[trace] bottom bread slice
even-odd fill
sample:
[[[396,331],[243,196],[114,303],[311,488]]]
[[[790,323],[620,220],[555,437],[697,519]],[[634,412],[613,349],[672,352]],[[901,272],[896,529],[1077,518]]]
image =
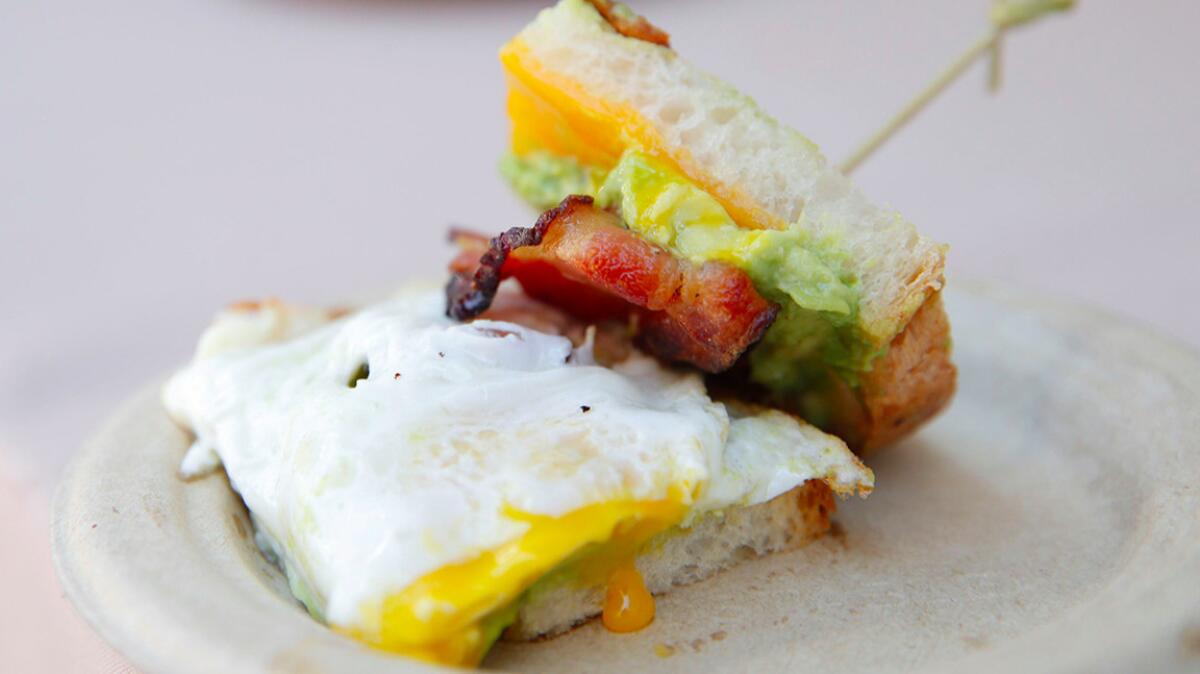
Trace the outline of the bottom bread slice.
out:
[[[827,532],[836,503],[831,490],[823,481],[811,480],[767,502],[706,515],[687,528],[675,527],[649,540],[635,559],[649,592],[658,595],[676,587],[700,581],[745,560],[767,554],[796,548]],[[524,641],[556,635],[600,614],[606,590],[605,584],[582,584],[567,572],[550,575],[532,588],[514,623],[504,633],[505,640]]]

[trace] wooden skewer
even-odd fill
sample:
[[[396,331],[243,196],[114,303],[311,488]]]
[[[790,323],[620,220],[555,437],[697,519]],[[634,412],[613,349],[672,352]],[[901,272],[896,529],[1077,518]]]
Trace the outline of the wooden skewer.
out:
[[[955,81],[982,55],[990,53],[989,86],[992,91],[998,90],[1002,82],[1002,39],[1007,31],[1011,28],[1029,23],[1050,13],[1066,11],[1074,6],[1076,0],[1000,0],[993,5],[990,18],[992,25],[984,36],[972,45],[909,102],[888,122],[859,146],[840,166],[841,171],[848,175]]]

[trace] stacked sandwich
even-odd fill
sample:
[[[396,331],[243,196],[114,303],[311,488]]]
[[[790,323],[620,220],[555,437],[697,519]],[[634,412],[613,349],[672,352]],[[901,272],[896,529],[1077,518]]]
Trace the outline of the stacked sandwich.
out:
[[[665,33],[623,6],[601,0],[560,0],[502,48],[513,142],[501,170],[523,197],[543,212],[532,224],[490,236],[458,231],[452,279],[444,289],[410,289],[395,299],[343,316],[272,303],[236,305],[209,329],[192,364],[167,383],[167,410],[197,436],[184,467],[192,473],[220,463],[247,504],[263,545],[283,566],[295,594],[317,618],[374,646],[441,663],[477,665],[497,638],[529,639],[556,634],[599,614],[611,631],[639,630],[654,619],[654,594],[700,580],[755,554],[793,549],[828,530],[836,496],[870,493],[874,477],[855,454],[877,449],[910,433],[945,405],[955,388],[948,327],[940,298],[944,252],[896,213],[875,206],[804,137],[768,116],[749,99],[679,58]]]

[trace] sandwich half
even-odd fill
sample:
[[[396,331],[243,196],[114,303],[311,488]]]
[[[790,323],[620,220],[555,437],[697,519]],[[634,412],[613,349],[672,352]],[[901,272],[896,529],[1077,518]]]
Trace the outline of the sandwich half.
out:
[[[564,0],[544,11],[501,50],[512,123],[511,149],[500,168],[520,195],[536,208],[549,209],[571,196],[591,198],[585,207],[610,214],[610,223],[707,278],[709,307],[691,307],[676,280],[647,282],[633,289],[619,277],[654,276],[663,264],[628,252],[637,245],[613,243],[613,234],[601,232],[553,250],[528,238],[506,251],[464,234],[457,237],[465,252],[456,265],[458,298],[480,286],[478,256],[504,254],[505,261],[483,275],[518,278],[528,294],[588,318],[619,316],[613,298],[635,307],[633,328],[645,349],[663,358],[689,363],[719,377],[714,382],[765,404],[789,410],[844,438],[857,451],[871,451],[910,433],[946,405],[954,391],[956,371],[950,359],[949,325],[941,301],[945,248],[925,238],[898,213],[875,205],[804,136],[774,119],[734,88],[686,63],[670,46],[667,34],[623,6],[600,0]],[[478,292],[451,314],[467,318],[487,305]],[[732,271],[749,280],[756,297],[748,298]],[[576,219],[600,220],[607,216],[584,216],[577,200]],[[733,291],[722,294],[717,281],[732,283]],[[772,308],[770,314],[756,308],[759,300]],[[660,313],[673,302],[673,317]]]
[[[194,360],[167,383],[163,396],[168,413],[196,437],[182,465],[187,476],[221,465],[249,509],[259,543],[283,568],[294,594],[317,619],[372,646],[443,664],[476,665],[502,633],[519,640],[556,634],[598,614],[610,631],[640,630],[656,618],[653,594],[701,579],[752,556],[794,548],[827,530],[837,495],[868,494],[874,477],[840,440],[779,411],[713,399],[697,372],[666,367],[638,350],[621,331],[603,331],[515,293],[502,292],[487,315],[466,324],[446,318],[441,289],[427,287],[345,315],[306,310],[276,302],[238,304],[222,314],[202,338]]]

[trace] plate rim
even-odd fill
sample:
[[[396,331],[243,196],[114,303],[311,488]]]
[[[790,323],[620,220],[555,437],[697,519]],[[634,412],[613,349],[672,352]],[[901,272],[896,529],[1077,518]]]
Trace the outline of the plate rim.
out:
[[[75,535],[72,507],[88,485],[88,476],[83,474],[88,462],[98,460],[109,440],[156,400],[165,376],[154,380],[122,403],[90,437],[71,460],[60,478],[52,499],[51,544],[54,567],[65,592],[77,612],[99,635],[137,666],[146,671],[165,671],[177,668],[143,640],[130,633],[128,621],[120,618],[121,611],[106,607],[96,591],[91,571],[78,563],[84,542]],[[1162,332],[1133,319],[1083,301],[1048,296],[1018,289],[1009,284],[957,280],[950,295],[970,294],[994,301],[1011,309],[1023,309],[1041,315],[1070,316],[1072,321],[1099,327],[1106,333],[1131,335],[1154,343],[1154,356],[1163,362],[1176,361],[1200,372],[1200,350],[1176,336]],[[345,654],[354,652],[378,663],[380,671],[459,671],[380,654],[338,636],[338,640],[346,642]],[[262,671],[260,667],[227,654],[219,663],[228,671]],[[1142,653],[1127,652],[1122,662],[1134,662]],[[326,628],[313,622],[323,632],[332,635]],[[1200,499],[1193,494],[1194,505],[1200,504]],[[1200,564],[1187,568],[1200,571]],[[206,664],[195,672],[210,669]],[[1200,600],[1200,586],[1194,594]],[[1196,623],[1196,631],[1200,635],[1200,623]],[[1200,445],[1200,433],[1194,438]]]

